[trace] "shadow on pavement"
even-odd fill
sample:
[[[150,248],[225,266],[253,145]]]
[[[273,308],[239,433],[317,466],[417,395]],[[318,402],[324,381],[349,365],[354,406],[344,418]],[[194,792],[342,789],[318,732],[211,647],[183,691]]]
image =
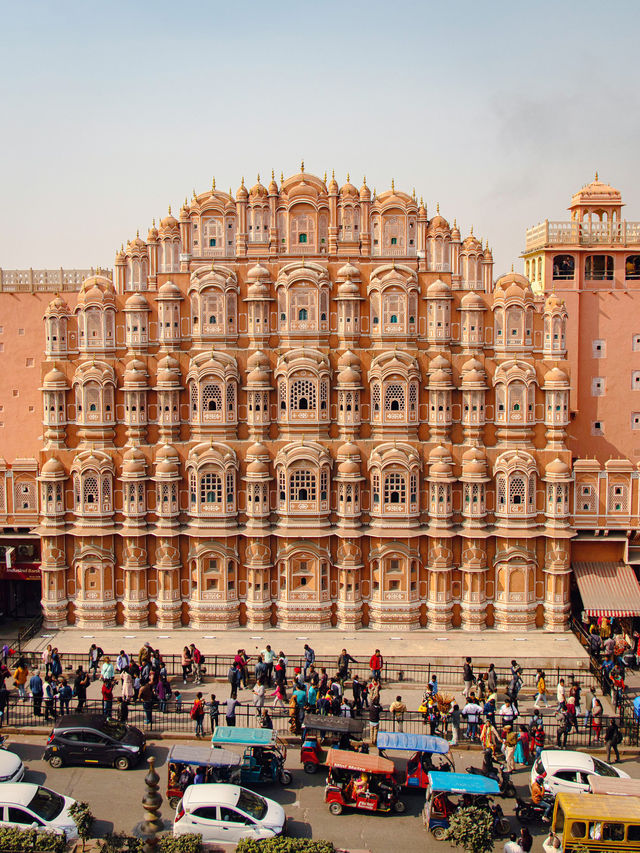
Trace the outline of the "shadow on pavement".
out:
[[[312,830],[311,826],[308,822],[287,817],[286,831],[287,829],[287,836],[298,838],[312,838]]]

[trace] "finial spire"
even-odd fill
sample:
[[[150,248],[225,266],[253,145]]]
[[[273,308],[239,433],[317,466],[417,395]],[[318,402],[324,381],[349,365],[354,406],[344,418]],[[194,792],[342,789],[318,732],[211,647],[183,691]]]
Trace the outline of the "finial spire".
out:
[[[473,236],[473,225],[471,225],[470,231],[470,235]]]
[[[242,176],[241,181],[241,186],[244,187],[244,176]]]
[[[597,169],[595,172],[595,181],[598,182],[599,178]]]
[[[193,198],[197,198],[197,196],[195,188],[193,188]]]
[[[156,227],[156,223],[155,216],[152,220],[152,227],[154,228]]]
[[[215,191],[216,189],[216,184],[215,175],[212,180],[212,191]]]
[[[511,273],[514,273],[514,265],[512,262],[511,269]]]
[[[395,183],[393,178],[392,177],[391,184],[391,188],[392,192],[395,192]]]
[[[272,167],[271,174],[271,178],[273,182],[275,179],[275,175],[274,170]]]
[[[350,174],[348,171],[346,177],[346,182],[349,183],[350,181]]]
[[[364,175],[363,178],[363,185],[366,185],[366,175]]]
[[[138,239],[140,235],[139,234],[139,229],[138,228],[136,232],[136,236]]]
[[[171,205],[168,205],[168,214],[171,215]]]
[[[325,169],[323,181],[326,185],[327,177],[327,173]]]
[[[259,185],[260,181],[260,174],[258,171],[257,176],[257,182]]]
[[[304,173],[305,169],[304,159],[303,161],[302,159],[301,164],[301,173]]]
[[[283,174],[282,170],[281,173],[280,178],[281,184],[282,184],[284,180]]]

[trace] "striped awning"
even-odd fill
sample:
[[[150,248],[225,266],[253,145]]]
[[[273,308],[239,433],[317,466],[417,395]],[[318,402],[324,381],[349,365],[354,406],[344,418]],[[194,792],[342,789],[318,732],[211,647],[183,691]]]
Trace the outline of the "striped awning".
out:
[[[572,566],[582,599],[584,612],[589,616],[623,617],[628,616],[640,616],[640,585],[631,566],[624,563],[602,562],[573,562]]]

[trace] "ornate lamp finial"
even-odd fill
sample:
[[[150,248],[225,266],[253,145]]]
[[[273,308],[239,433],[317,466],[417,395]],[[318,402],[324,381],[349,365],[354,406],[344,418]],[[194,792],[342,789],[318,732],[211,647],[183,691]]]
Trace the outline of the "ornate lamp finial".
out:
[[[136,237],[139,238],[139,229],[137,229],[136,233]]]
[[[273,182],[275,179],[274,173],[274,169],[272,167],[271,174],[271,178]]]
[[[212,191],[213,193],[216,189],[216,184],[215,175],[212,180]]]
[[[596,169],[595,174],[595,181],[598,182],[599,180],[598,172]]]
[[[348,171],[346,177],[346,182],[349,183],[350,181],[350,174]]]
[[[242,176],[241,181],[241,186],[244,187],[244,176]]]
[[[363,185],[366,185],[366,175],[364,175],[363,178]]]
[[[301,163],[301,173],[304,173],[305,169],[304,160],[302,160]]]
[[[391,189],[393,193],[395,190],[395,183],[393,178],[391,181]]]
[[[171,215],[171,205],[169,205],[168,208],[168,214]]]
[[[280,179],[281,185],[284,181],[283,172],[281,171]]]
[[[514,265],[512,262],[511,269],[511,273],[514,273]]]
[[[323,181],[326,185],[327,179],[327,173],[325,169]]]
[[[438,215],[440,212],[439,203],[438,201],[436,205],[436,211]]]
[[[258,171],[257,176],[257,183],[260,183],[260,174]]]

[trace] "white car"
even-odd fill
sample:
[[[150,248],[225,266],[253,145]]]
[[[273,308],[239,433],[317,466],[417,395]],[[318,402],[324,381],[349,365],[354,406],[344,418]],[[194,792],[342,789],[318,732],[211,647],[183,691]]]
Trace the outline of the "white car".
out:
[[[2,783],[0,787],[0,826],[37,829],[65,835],[67,839],[78,839],[77,827],[70,813],[70,807],[74,804],[75,800],[33,783]]]
[[[24,765],[18,755],[6,749],[0,749],[0,783],[13,782],[21,782],[24,777],[25,771]]]
[[[549,750],[545,749],[534,763],[531,773],[531,785],[538,775],[544,776],[544,788],[555,795],[560,792],[575,793],[590,792],[588,777],[590,774],[607,777],[629,779],[629,775],[596,757],[578,751],[556,750]]]
[[[266,839],[284,834],[286,822],[285,810],[278,803],[237,785],[214,783],[191,785],[187,787],[177,808],[173,828],[173,835],[201,834],[204,842],[237,843],[243,838]]]

